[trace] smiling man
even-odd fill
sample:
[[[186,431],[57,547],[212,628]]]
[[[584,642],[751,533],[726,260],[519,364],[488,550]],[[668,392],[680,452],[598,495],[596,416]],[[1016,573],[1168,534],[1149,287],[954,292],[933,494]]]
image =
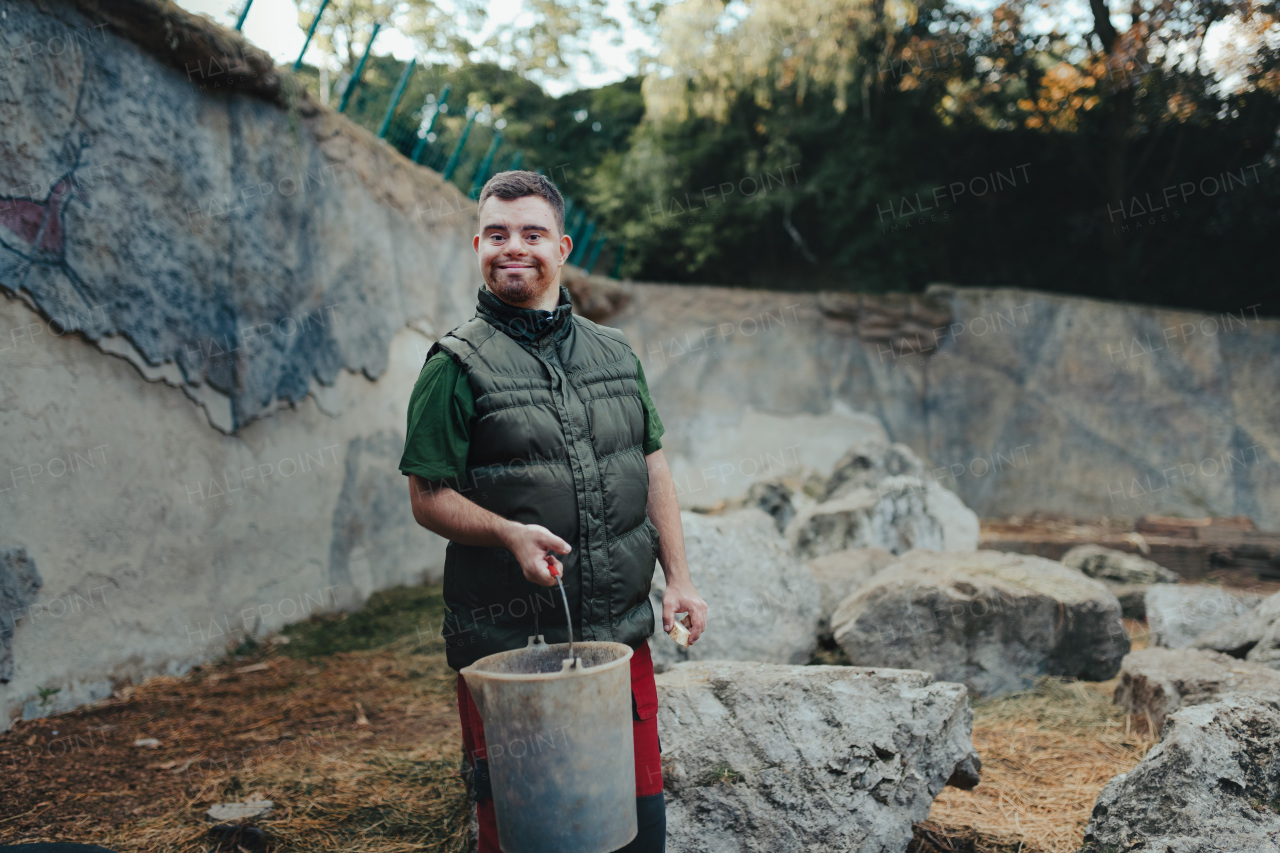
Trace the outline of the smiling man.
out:
[[[707,606],[690,580],[674,483],[661,450],[662,425],[650,398],[640,363],[621,332],[575,315],[559,274],[574,245],[564,231],[564,201],[551,180],[528,171],[507,171],[490,178],[479,196],[479,233],[472,239],[485,285],[478,290],[477,314],[433,344],[410,399],[406,445],[399,469],[409,476],[412,507],[417,523],[447,539],[444,582],[447,663],[457,671],[486,655],[522,647],[537,632],[553,643],[574,639],[619,642],[632,646],[631,673],[639,836],[623,849],[629,853],[656,853],[665,849],[665,814],[657,723],[657,697],[648,639],[655,625],[648,595],[656,558],[666,575],[662,620],[666,632],[681,612],[690,614],[692,642],[705,629]],[[463,678],[457,677],[457,695],[465,752],[473,767],[480,829],[479,853],[499,853],[482,724]],[[571,626],[548,588],[556,586],[548,561],[561,572],[571,611]]]

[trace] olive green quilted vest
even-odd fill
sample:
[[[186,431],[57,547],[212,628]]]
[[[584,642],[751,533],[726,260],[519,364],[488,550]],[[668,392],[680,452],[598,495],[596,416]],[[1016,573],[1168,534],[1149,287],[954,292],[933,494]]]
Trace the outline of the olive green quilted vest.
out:
[[[545,527],[574,546],[570,554],[561,557],[575,640],[608,640],[638,647],[653,631],[655,618],[648,596],[657,553],[658,531],[647,516],[648,476],[643,447],[645,422],[633,352],[622,333],[572,314],[564,295],[558,325],[531,342],[514,336],[484,310],[434,343],[427,359],[442,349],[459,364],[468,380],[477,406],[461,495],[504,518]],[[524,647],[529,637],[539,631],[552,643],[569,640],[559,588],[539,586],[526,580],[514,556],[506,548],[469,546],[450,541],[445,548],[444,597],[447,609],[443,629],[449,666],[457,670],[488,654]]]

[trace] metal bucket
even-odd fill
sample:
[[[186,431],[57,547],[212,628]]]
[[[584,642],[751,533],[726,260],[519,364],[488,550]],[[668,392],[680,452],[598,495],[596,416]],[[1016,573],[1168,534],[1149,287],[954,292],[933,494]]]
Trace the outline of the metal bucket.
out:
[[[625,644],[610,642],[576,642],[571,645],[578,661],[569,658],[570,643],[548,644],[538,635],[524,648],[486,656],[460,671],[482,718],[500,845],[504,853],[609,853],[625,846],[638,835],[629,661],[634,651]]]

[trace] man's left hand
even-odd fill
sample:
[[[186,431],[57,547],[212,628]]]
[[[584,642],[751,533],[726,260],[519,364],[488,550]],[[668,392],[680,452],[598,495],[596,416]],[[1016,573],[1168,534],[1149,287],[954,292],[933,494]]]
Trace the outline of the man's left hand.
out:
[[[676,582],[666,586],[663,592],[663,631],[669,633],[675,621],[675,614],[684,612],[690,615],[690,645],[698,639],[705,629],[707,618],[708,606],[691,582]]]

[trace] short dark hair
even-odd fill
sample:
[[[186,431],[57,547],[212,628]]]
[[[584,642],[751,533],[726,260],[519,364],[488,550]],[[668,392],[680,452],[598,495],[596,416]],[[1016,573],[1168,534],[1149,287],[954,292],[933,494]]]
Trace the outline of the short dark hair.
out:
[[[495,196],[503,200],[512,200],[529,196],[541,196],[551,205],[560,234],[565,235],[565,205],[562,195],[551,180],[540,174],[522,170],[512,170],[497,173],[486,182],[478,198],[478,210],[488,198]]]

